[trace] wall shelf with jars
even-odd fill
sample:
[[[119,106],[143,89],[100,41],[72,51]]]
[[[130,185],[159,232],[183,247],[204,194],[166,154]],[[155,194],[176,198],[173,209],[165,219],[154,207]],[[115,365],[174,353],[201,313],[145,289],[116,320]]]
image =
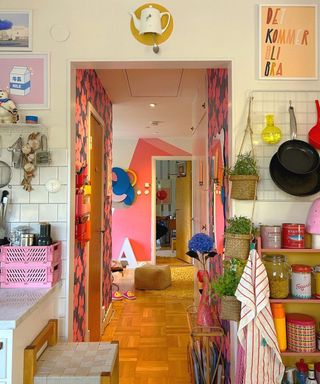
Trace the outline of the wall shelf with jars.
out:
[[[269,279],[270,293],[270,302],[272,307],[275,304],[282,305],[285,313],[284,328],[284,333],[286,333],[286,344],[288,348],[284,351],[282,347],[281,354],[285,366],[295,366],[295,363],[302,357],[306,363],[313,363],[320,362],[320,342],[317,344],[316,332],[319,332],[320,316],[320,298],[319,294],[320,284],[320,272],[314,273],[313,270],[316,265],[320,265],[320,249],[300,248],[262,248],[260,236],[257,240],[257,249],[263,260],[266,267]],[[300,352],[290,350],[288,339],[288,316],[295,313],[308,316],[314,319],[314,341],[315,349],[313,350]],[[305,270],[294,272],[293,268],[294,265],[309,267]],[[302,277],[304,276],[306,283],[302,283],[293,279]],[[301,289],[300,293],[295,291],[297,285]],[[274,278],[270,278],[270,270],[272,271]],[[319,298],[316,297],[317,293]]]

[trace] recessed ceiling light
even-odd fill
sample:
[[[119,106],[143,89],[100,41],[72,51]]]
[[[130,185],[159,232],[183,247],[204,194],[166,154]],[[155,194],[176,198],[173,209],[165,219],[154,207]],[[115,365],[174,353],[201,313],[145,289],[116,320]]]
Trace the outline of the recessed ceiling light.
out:
[[[157,135],[161,132],[156,131],[151,133],[154,135]]]
[[[156,107],[156,103],[151,103],[149,104],[150,108],[155,108]]]

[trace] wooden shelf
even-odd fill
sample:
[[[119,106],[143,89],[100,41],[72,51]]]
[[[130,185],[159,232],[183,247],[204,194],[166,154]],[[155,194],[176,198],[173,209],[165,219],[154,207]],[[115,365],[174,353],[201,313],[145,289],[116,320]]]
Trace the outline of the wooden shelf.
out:
[[[303,299],[288,297],[289,298],[281,299],[271,299],[270,297],[270,303],[279,303],[288,304],[292,303],[307,304],[320,304],[320,299],[313,298],[309,299]]]
[[[315,357],[319,358],[320,356],[320,351],[316,350],[318,351],[312,352],[293,352],[289,351],[281,352],[281,356],[284,357]]]
[[[29,134],[32,132],[40,132],[44,134],[46,134],[48,130],[46,126],[45,128],[42,124],[37,124],[17,123],[0,123],[0,131],[1,133],[14,134]]]
[[[273,249],[265,248],[261,248],[261,253],[265,252],[266,253],[275,253],[273,254],[282,253],[320,253],[320,249],[311,249],[307,248],[303,249],[293,249],[285,248],[277,249],[271,248]]]

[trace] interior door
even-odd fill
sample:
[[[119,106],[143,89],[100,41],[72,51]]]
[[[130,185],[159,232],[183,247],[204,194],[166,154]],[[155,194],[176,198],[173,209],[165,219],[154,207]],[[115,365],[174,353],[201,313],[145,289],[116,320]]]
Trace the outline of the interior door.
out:
[[[100,341],[101,305],[101,272],[102,250],[102,210],[103,206],[102,179],[102,164],[103,155],[102,151],[103,135],[103,128],[91,113],[90,126],[91,137],[90,150],[90,179],[92,188],[91,201],[91,212],[90,216],[91,224],[91,238],[89,244],[88,271],[88,323],[89,337],[90,341]]]
[[[191,161],[186,161],[186,165],[185,169],[184,176],[177,177],[176,182],[176,257],[180,259],[189,263],[192,263],[192,258],[191,258],[185,254],[188,250],[188,241],[190,240],[192,231],[192,170]]]

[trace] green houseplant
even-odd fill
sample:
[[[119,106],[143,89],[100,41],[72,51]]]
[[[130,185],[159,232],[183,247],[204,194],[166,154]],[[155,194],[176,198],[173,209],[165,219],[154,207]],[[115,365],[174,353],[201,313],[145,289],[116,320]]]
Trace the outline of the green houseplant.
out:
[[[256,160],[251,151],[242,154],[240,153],[237,157],[237,159],[233,167],[228,168],[226,172],[229,177],[229,179],[232,183],[231,192],[231,198],[241,200],[254,200],[256,197],[256,193],[257,183],[259,179],[258,167]]]
[[[241,303],[236,299],[235,294],[236,290],[242,275],[245,264],[245,261],[238,259],[232,258],[224,261],[224,265],[223,272],[218,278],[212,281],[212,288],[215,294],[221,298],[221,311],[220,315],[221,319],[228,320],[239,321],[240,317]]]
[[[249,218],[239,215],[241,216],[234,216],[228,219],[227,220],[227,225],[224,236],[225,238],[225,256],[232,257],[240,259],[247,259],[249,254],[250,246],[250,241],[255,232],[255,228],[252,222]]]

